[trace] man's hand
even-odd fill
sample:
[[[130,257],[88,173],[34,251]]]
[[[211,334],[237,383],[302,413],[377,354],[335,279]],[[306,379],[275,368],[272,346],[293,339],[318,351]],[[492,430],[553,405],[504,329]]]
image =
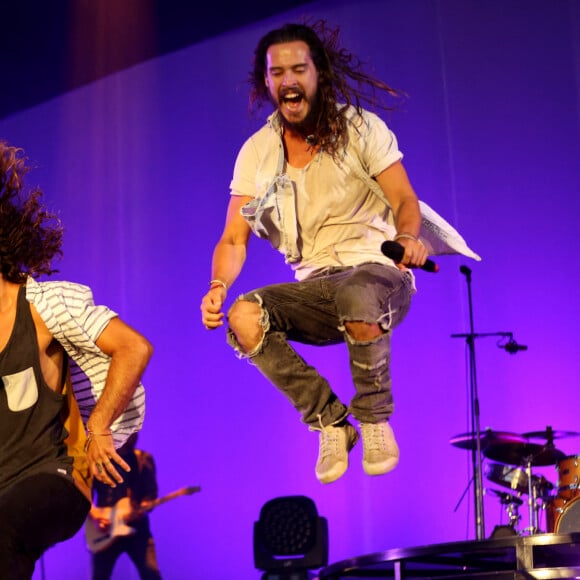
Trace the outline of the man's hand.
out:
[[[213,330],[224,325],[224,313],[221,311],[226,297],[226,290],[223,286],[217,285],[209,290],[203,298],[200,307],[202,314],[202,322],[206,329]]]
[[[130,467],[117,452],[114,446],[112,433],[102,433],[89,431],[86,450],[91,472],[96,479],[113,487],[124,481],[118,470],[119,466],[126,472],[130,472]]]
[[[404,270],[408,267],[411,268],[419,268],[424,265],[428,257],[428,253],[427,250],[421,241],[408,238],[404,238],[396,238],[396,240],[404,249],[404,255],[400,262],[396,264],[399,269]]]
[[[109,514],[111,510],[104,508],[99,508],[92,505],[89,514],[91,520],[94,526],[99,530],[103,532],[108,532],[111,526],[111,521],[107,514]]]

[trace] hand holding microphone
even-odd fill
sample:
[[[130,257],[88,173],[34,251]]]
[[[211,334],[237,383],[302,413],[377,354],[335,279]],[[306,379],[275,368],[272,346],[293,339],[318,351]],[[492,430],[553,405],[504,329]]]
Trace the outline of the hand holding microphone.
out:
[[[396,263],[400,263],[403,259],[405,248],[397,242],[393,241],[384,241],[381,246],[381,250],[383,254],[391,259]],[[420,268],[425,271],[434,273],[439,271],[439,265],[428,258]]]

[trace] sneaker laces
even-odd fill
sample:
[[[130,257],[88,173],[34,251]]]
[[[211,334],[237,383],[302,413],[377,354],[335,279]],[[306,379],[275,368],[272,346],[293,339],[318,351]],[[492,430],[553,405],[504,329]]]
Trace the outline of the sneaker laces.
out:
[[[321,429],[320,439],[319,441],[320,445],[319,454],[321,458],[331,455],[337,455],[339,448],[338,443],[340,432],[340,430],[332,426],[325,427],[322,423],[321,416],[318,415],[319,424]]]
[[[378,450],[386,450],[385,430],[377,423],[361,423],[360,426],[363,436],[364,447],[369,451]]]

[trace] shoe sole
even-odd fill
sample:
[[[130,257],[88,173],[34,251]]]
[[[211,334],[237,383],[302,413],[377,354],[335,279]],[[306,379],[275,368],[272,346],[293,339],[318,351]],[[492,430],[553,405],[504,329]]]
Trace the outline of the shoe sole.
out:
[[[399,458],[398,457],[392,458],[380,464],[369,464],[363,461],[363,468],[366,474],[373,476],[386,474],[395,469],[399,462]]]

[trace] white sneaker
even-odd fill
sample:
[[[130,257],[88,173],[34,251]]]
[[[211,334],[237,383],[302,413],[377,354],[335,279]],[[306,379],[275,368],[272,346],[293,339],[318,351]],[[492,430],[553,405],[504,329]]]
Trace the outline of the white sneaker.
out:
[[[319,455],[315,470],[316,476],[321,483],[330,483],[335,481],[343,475],[348,467],[348,455],[351,450],[359,439],[359,435],[354,426],[347,422],[345,425],[340,427],[334,426],[323,427],[320,432],[319,447]]]
[[[370,475],[379,475],[387,473],[395,468],[399,460],[399,449],[389,422],[384,421],[377,423],[360,423],[364,449],[363,456],[363,467],[366,473]]]

